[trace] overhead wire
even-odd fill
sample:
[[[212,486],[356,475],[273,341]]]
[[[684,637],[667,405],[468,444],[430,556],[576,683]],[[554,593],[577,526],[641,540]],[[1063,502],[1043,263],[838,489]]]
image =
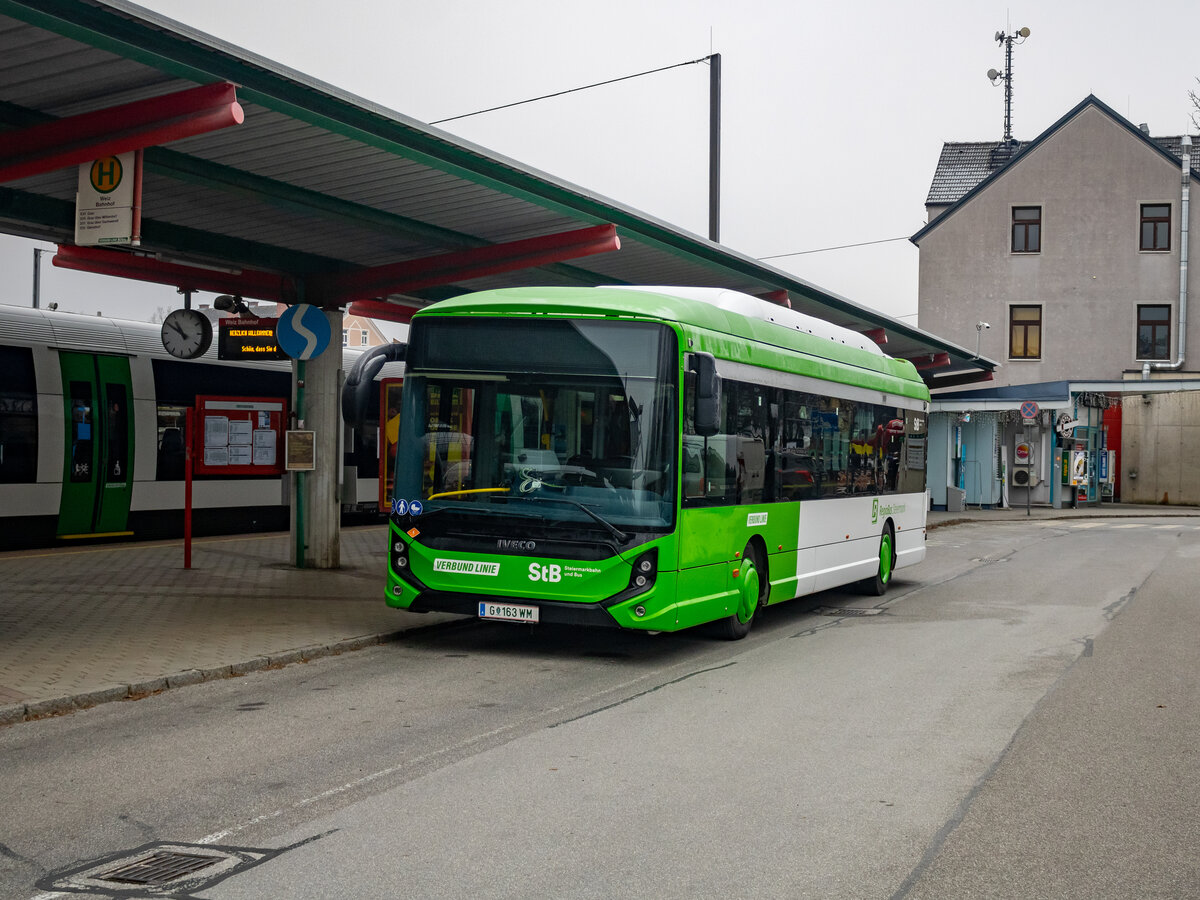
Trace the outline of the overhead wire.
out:
[[[661,72],[680,67],[706,62],[711,59],[711,55],[702,58],[674,64],[620,77],[523,100],[500,105],[463,114],[431,121],[427,124],[435,125],[492,112],[569,94]]]
[[[756,257],[759,261],[763,261],[807,254],[879,244],[904,240],[909,240],[908,236],[903,236],[888,239],[884,239],[848,244],[802,251],[797,251],[760,257]]]

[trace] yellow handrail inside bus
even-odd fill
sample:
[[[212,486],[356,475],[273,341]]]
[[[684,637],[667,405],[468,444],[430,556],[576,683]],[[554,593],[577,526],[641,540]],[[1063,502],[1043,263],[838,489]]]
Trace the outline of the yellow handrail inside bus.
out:
[[[431,500],[444,497],[466,494],[488,493],[499,492],[508,492],[512,489],[509,487],[492,487],[494,488],[468,489],[438,493],[430,495],[426,500]]]

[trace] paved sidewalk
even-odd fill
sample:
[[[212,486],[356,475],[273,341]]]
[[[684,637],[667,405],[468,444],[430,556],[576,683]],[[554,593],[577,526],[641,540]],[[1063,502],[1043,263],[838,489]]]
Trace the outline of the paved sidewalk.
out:
[[[393,640],[405,631],[458,619],[444,614],[417,615],[391,609],[384,604],[385,526],[343,529],[339,570],[297,570],[288,565],[289,537],[283,534],[207,538],[193,542],[192,570],[184,570],[181,541],[101,545],[0,553],[0,726],[273,666],[280,666]],[[1200,516],[1200,508],[1108,504],[1081,510],[1019,509],[929,513],[930,530],[964,523],[1127,516]]]
[[[182,541],[99,545],[0,553],[0,725],[270,667],[289,664],[396,639],[403,631],[457,618],[439,614],[417,615],[389,608],[384,603],[386,538],[384,525],[342,529],[340,570],[298,570],[290,566],[288,534],[217,537],[193,541],[192,569],[183,569]]]
[[[930,511],[927,517],[927,527],[931,529],[956,524],[996,521],[1019,521],[1027,519],[1051,520],[1056,519],[1068,520],[1073,519],[1128,517],[1200,517],[1200,507],[1164,505],[1138,505],[1107,502],[1099,505],[1073,508],[1056,509],[1046,506],[1031,506],[1027,512],[1026,507],[1019,503],[1012,507],[1001,509],[982,509],[973,506],[960,512]]]

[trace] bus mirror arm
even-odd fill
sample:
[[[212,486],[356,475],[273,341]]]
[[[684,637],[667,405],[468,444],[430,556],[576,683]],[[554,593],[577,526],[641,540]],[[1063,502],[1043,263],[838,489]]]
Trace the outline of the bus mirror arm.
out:
[[[692,354],[693,370],[696,374],[695,405],[694,414],[695,432],[698,436],[709,437],[720,432],[721,389],[721,380],[716,368],[715,358],[711,354],[697,352]]]
[[[407,344],[391,343],[376,347],[359,357],[348,374],[342,389],[342,415],[344,422],[357,431],[362,431],[370,395],[370,389],[375,377],[387,361],[404,361]]]

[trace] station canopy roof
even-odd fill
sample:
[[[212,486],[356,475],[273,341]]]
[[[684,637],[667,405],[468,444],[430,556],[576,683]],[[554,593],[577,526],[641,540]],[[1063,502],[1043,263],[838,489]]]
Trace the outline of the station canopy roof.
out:
[[[351,311],[403,321],[418,306],[464,292],[510,286],[630,284],[722,287],[786,302],[799,311],[881,339],[888,355],[913,359],[933,388],[989,378],[995,362],[723,246],[121,0],[0,0],[0,226],[2,232],[59,243],[55,264],[253,298],[351,307]],[[79,163],[143,147],[141,243],[137,248],[73,247]]]

